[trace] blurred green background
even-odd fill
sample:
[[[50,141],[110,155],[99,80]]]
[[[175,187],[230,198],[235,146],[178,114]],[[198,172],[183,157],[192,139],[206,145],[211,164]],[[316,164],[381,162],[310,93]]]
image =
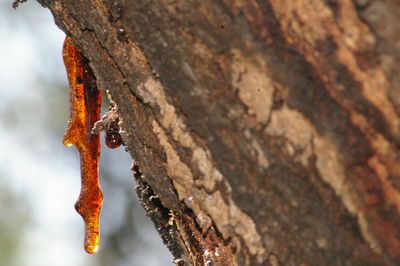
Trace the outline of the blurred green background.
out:
[[[131,161],[123,146],[113,151],[104,146],[103,135],[100,171],[101,184],[105,197],[101,218],[101,244],[99,252],[94,255],[87,255],[83,249],[83,222],[73,207],[80,190],[79,158],[76,149],[64,147],[61,142],[69,116],[68,84],[61,54],[62,45],[65,35],[56,26],[49,10],[43,8],[35,1],[31,0],[23,4],[16,10],[11,8],[12,1],[0,1],[0,91],[1,95],[0,108],[0,266],[83,266],[98,265],[102,266],[149,265],[171,265],[172,258],[148,218],[144,216],[135,194],[133,176],[130,170]]]

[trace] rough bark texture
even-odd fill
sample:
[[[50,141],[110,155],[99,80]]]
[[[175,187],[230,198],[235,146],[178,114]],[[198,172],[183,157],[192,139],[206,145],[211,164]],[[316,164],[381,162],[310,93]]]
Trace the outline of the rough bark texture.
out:
[[[400,72],[397,64],[400,60],[400,2],[395,0],[218,0],[211,1],[193,0],[85,0],[38,0],[52,11],[57,25],[73,38],[88,59],[102,90],[108,90],[118,109],[126,147],[134,160],[139,197],[179,265],[400,265]]]

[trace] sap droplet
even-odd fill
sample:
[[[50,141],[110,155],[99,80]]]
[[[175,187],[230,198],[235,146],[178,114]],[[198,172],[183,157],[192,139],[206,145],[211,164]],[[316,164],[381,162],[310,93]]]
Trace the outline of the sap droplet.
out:
[[[105,142],[108,147],[112,149],[118,148],[122,143],[122,138],[119,132],[118,119],[110,124],[108,130],[106,131]]]
[[[120,134],[115,132],[111,132],[113,133],[106,133],[105,140],[106,145],[110,148],[112,149],[117,148],[122,144],[122,138]]]

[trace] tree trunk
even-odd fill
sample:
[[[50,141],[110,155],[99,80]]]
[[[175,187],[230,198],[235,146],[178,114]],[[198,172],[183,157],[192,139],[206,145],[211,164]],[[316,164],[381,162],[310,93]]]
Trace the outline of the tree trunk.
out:
[[[132,157],[139,198],[179,265],[400,265],[400,73],[397,63],[400,59],[400,3],[396,0],[218,0],[211,1],[193,0],[114,0],[38,0],[52,11],[58,26],[70,36],[88,59],[101,89],[107,91],[117,107],[124,143]]]

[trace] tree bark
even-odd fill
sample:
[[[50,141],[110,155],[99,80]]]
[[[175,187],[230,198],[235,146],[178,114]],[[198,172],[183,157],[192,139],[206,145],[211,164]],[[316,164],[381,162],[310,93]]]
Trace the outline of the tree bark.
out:
[[[400,2],[395,0],[230,0],[158,0],[112,1],[38,0],[50,9],[58,26],[70,36],[88,59],[101,89],[107,92],[117,108],[126,149],[132,156],[139,197],[147,213],[180,265],[400,265],[400,73],[397,63],[400,59]]]

